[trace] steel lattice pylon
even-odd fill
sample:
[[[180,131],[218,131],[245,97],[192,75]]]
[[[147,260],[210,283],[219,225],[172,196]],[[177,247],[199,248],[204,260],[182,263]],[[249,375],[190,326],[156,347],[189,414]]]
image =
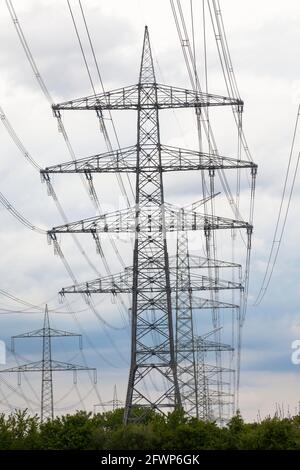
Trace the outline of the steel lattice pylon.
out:
[[[73,371],[75,381],[77,371],[90,370],[94,370],[94,380],[96,383],[96,369],[75,364],[58,361],[52,359],[51,337],[79,337],[79,342],[80,348],[82,348],[82,339],[81,335],[51,328],[49,320],[48,308],[46,304],[44,319],[43,328],[22,334],[18,335],[12,337],[12,351],[14,351],[14,343],[15,339],[28,338],[43,338],[42,360],[40,361],[29,363],[11,368],[0,370],[0,373],[18,373],[20,384],[21,374],[23,372],[42,372],[41,397],[41,422],[54,418],[53,385],[53,379],[52,375],[53,371]]]
[[[184,409],[189,416],[198,416],[198,393],[197,374],[196,351],[194,342],[193,319],[192,297],[190,273],[190,267],[188,251],[188,237],[187,232],[178,232],[177,239],[177,265],[176,308],[176,358],[178,379],[182,403]]]
[[[172,311],[169,264],[166,235],[163,231],[151,234],[136,230],[133,260],[132,332],[132,341],[131,362],[125,410],[125,422],[127,422],[134,406],[139,405],[145,405],[150,399],[145,396],[144,381],[147,376],[153,381],[157,380],[157,375],[161,374],[166,381],[165,390],[157,396],[152,405],[161,408],[173,408],[180,403],[180,398],[176,372],[173,337]],[[149,209],[160,212],[163,228],[165,215],[162,171],[156,171],[162,167],[161,161],[160,140],[158,109],[153,104],[158,102],[155,76],[148,32],[147,28],[145,32],[139,82],[138,109],[137,156],[136,191],[136,223],[139,227],[140,218],[148,215]],[[159,287],[160,292],[154,295],[143,290],[143,285],[153,282]],[[152,173],[142,171],[149,163],[154,169]],[[153,325],[155,329],[155,340],[153,341]]]
[[[183,210],[167,204],[164,195],[163,173],[167,171],[208,170],[231,168],[257,168],[253,163],[205,153],[172,147],[161,144],[160,139],[159,110],[174,108],[197,108],[212,106],[234,106],[239,112],[243,105],[242,100],[164,85],[156,82],[148,30],[146,26],[144,38],[141,64],[138,84],[54,105],[52,109],[58,118],[62,110],[94,110],[98,113],[108,110],[137,110],[137,143],[133,146],[49,167],[41,172],[45,181],[49,182],[49,175],[53,173],[83,173],[90,179],[93,173],[134,172],[136,176],[135,206],[54,228],[47,233],[57,244],[56,233],[91,233],[99,247],[98,233],[134,232],[135,240],[133,258],[133,266],[120,273],[61,289],[61,293],[132,293],[131,360],[125,410],[125,422],[144,417],[140,410],[156,409],[162,412],[170,411],[181,404],[174,344],[172,313],[176,308],[172,294],[178,291],[176,263],[170,266],[166,234],[173,231],[202,230],[208,235],[211,230],[245,228],[249,234],[252,228],[247,222],[200,214],[195,208]],[[232,289],[242,289],[242,285],[200,275],[192,274],[189,287],[180,286],[180,291]],[[200,298],[201,308],[212,307],[214,302]],[[197,259],[196,263],[204,264],[216,261]],[[154,387],[157,378],[161,378],[161,388]],[[151,394],[146,393],[151,387]]]
[[[49,320],[48,310],[46,306],[44,321],[43,332],[43,345],[42,368],[42,378],[41,401],[41,420],[43,423],[44,419],[53,419],[54,415],[53,400],[53,392],[52,369],[51,364],[52,360],[51,353],[51,332]]]
[[[231,352],[235,349],[231,346],[207,339],[214,331],[201,337],[196,335],[194,331],[194,321],[193,314],[194,310],[206,308],[216,309],[225,308],[238,308],[238,306],[221,302],[194,298],[191,286],[191,269],[216,266],[225,268],[228,263],[203,259],[196,257],[190,256],[187,232],[179,231],[177,235],[176,264],[177,276],[176,295],[176,354],[177,372],[182,404],[185,411],[191,417],[197,417],[203,420],[216,420],[212,410],[217,400],[221,400],[225,394],[218,390],[212,392],[210,388],[211,382],[210,378],[212,374],[217,376],[216,384],[219,385],[223,368],[219,369],[206,363],[206,352]],[[240,268],[240,266],[232,263],[232,268]],[[223,416],[219,416],[220,421]]]

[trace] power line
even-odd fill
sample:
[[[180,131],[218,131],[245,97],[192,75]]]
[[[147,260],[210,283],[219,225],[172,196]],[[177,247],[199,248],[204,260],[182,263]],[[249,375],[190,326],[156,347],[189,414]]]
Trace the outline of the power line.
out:
[[[101,87],[103,94],[105,91],[104,84],[102,78],[98,61],[95,52],[91,36],[87,22],[85,13],[82,4],[81,0],[79,0],[79,4],[87,35],[90,47]],[[127,201],[127,205],[130,206],[130,201],[126,191],[122,177],[122,175],[118,174],[116,176],[122,193]],[[112,127],[116,142],[119,149],[121,149],[120,143],[115,124],[113,119],[112,112],[108,110],[109,117]],[[103,131],[106,143],[109,151],[112,150],[112,146],[110,138],[105,125],[105,121],[103,119]],[[130,190],[132,197],[134,197],[134,191],[132,187],[132,184],[128,175],[127,174],[127,179]]]
[[[0,202],[18,221],[26,227],[33,231],[43,235],[47,234],[47,231],[39,227],[34,225],[19,212],[8,200],[3,194],[4,193],[0,192]]]
[[[1,108],[1,117],[2,121],[19,150],[35,169],[39,169],[40,167],[32,157],[17,135],[4,112],[3,108]],[[76,278],[71,268],[64,255],[60,246],[56,242],[55,247],[56,251],[63,263],[69,275],[75,284],[77,282]],[[65,223],[68,223],[68,220],[60,202],[50,181],[47,181],[48,188]],[[82,247],[76,236],[72,233],[72,237],[77,247],[94,271],[98,274],[98,271],[85,252]],[[124,329],[122,328],[114,327],[104,320],[98,312],[93,304],[90,302],[87,304],[89,308],[95,315],[102,325],[115,329]],[[21,303],[31,308],[36,308],[35,306],[15,297],[8,293],[0,289],[0,293],[14,300],[18,300]],[[107,337],[113,342],[108,332],[106,332]],[[23,221],[24,218],[20,213],[20,217]],[[29,221],[28,224],[31,228],[31,224]],[[85,302],[88,299],[84,298]],[[9,205],[11,204],[7,201]],[[121,356],[123,360],[122,354]]]
[[[276,223],[271,247],[265,272],[258,294],[254,303],[255,307],[260,304],[265,296],[271,281],[278,256],[280,250],[288,216],[298,170],[300,157],[300,153],[298,153],[295,166],[293,173],[291,185],[288,195],[288,201],[284,214],[283,211],[283,207],[288,187],[288,183],[290,176],[292,162],[299,121],[300,110],[300,106],[299,104],[293,135],[286,174],[285,176],[283,189]],[[283,218],[282,225],[280,229],[280,223]]]

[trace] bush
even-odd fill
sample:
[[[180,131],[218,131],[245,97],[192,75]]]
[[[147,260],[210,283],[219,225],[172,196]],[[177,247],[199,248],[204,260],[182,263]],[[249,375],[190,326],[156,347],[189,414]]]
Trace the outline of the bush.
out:
[[[68,414],[40,424],[38,416],[30,416],[27,411],[17,411],[7,416],[0,414],[0,450],[25,449],[48,449],[69,450],[73,449],[88,450],[214,450],[221,449],[248,450],[273,450],[277,449],[300,450],[300,415],[287,419],[267,418],[260,423],[245,423],[239,413],[230,420],[227,426],[220,428],[215,423],[201,421],[194,418],[189,418],[180,411],[176,411],[165,417],[152,411],[143,422],[132,423],[127,426],[123,426],[123,409],[113,411],[95,415],[82,411],[78,411],[72,415]]]

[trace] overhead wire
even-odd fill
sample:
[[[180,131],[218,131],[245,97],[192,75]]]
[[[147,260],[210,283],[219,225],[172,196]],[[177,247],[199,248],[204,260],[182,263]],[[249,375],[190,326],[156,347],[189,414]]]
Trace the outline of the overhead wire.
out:
[[[212,0],[213,6],[211,8],[211,1],[207,0],[210,15],[223,75],[226,85],[227,91],[230,97],[235,97],[240,99],[240,96],[233,67],[225,31],[223,19],[221,12],[219,1]],[[237,383],[236,387],[237,391],[237,407],[238,409],[240,373],[241,351],[241,339],[242,335],[241,330],[244,323],[247,307],[249,284],[250,261],[251,255],[251,233],[247,232],[247,250],[245,266],[243,302],[239,311],[238,324],[237,351],[237,370],[236,379]],[[241,157],[241,147],[242,147],[248,159],[253,162],[242,126],[242,117],[240,112],[236,112],[232,107],[233,114],[238,130],[238,161]],[[251,168],[252,179],[251,184],[249,225],[253,226],[254,201],[256,169]],[[239,214],[240,182],[240,169],[237,170],[236,195],[236,218]]]
[[[190,61],[193,65],[193,53],[190,44],[189,37],[185,23],[184,15],[181,7],[180,0],[177,0],[177,6],[179,14],[177,12],[173,0],[170,0],[171,7],[176,27],[192,86],[196,83],[201,91],[199,79],[195,72],[195,80],[192,74],[193,67],[189,63]],[[220,21],[216,23],[219,28],[218,34],[216,34],[216,28],[213,23],[216,42],[226,85],[229,91],[228,82],[225,71],[229,72],[229,82],[234,85],[231,89],[236,91],[234,94],[233,90],[229,95],[234,97],[239,95],[236,83],[228,46],[226,38],[224,43],[223,34],[225,31],[220,9],[214,9],[214,13],[220,17],[221,23],[223,30],[220,31]],[[218,172],[218,173],[227,198],[232,208],[236,218],[243,220],[238,207],[234,199],[227,181],[225,171]],[[245,292],[243,304],[243,311],[242,318],[245,316],[249,283],[249,272],[250,260],[251,240],[249,241],[252,235],[248,233],[247,251],[245,273],[244,281],[245,283]],[[213,153],[217,153],[217,148],[215,139],[212,130],[209,125],[207,127],[207,122],[209,122],[208,111],[204,109],[206,120],[202,119],[203,126],[208,142],[212,142],[213,146],[212,149]],[[254,198],[255,180],[256,172],[252,172],[251,192],[250,203],[250,218],[249,222],[252,226],[254,206]],[[241,138],[245,152],[249,152],[248,155],[249,160],[252,160],[243,132],[240,125],[240,116],[238,122],[235,115],[236,110],[232,108],[233,114],[238,127],[238,132],[243,138]],[[218,42],[221,41],[224,46],[221,51]],[[181,27],[178,18],[178,14],[181,20]],[[225,57],[222,61],[222,50]],[[211,16],[212,19],[212,10],[209,5]],[[222,63],[224,59],[227,66]]]
[[[77,280],[71,268],[64,255],[60,246],[57,241],[55,244],[56,251],[63,263],[68,273],[74,284],[78,284]],[[13,136],[13,140],[17,145],[19,149],[27,159],[36,169],[38,164],[34,165],[35,161],[30,154],[25,148],[15,131],[9,134]],[[57,204],[57,207],[65,223],[68,223],[68,220],[62,207],[57,197],[54,189],[51,182],[47,182],[48,187],[51,192],[53,198]],[[91,267],[98,273],[98,271],[94,265],[90,260],[83,249],[76,236],[72,234],[74,242],[75,242],[79,250],[88,262]],[[97,311],[96,312],[95,306],[90,303],[89,307],[100,321],[103,324],[105,321]],[[13,130],[12,126],[8,120],[2,108],[2,113],[5,117],[5,121],[9,126],[9,128]],[[0,290],[0,294],[1,293],[14,300],[17,298],[7,293],[3,293],[4,291]],[[21,301],[25,305],[32,308],[37,308],[31,304]],[[106,326],[112,327],[107,321]],[[110,338],[110,335],[106,332],[108,337]]]
[[[219,0],[212,0],[215,18],[216,22],[216,27],[213,20],[213,16],[211,13],[212,25],[214,29],[215,36],[219,36],[224,58],[226,63],[227,75],[229,79],[229,84],[226,78],[226,74],[224,73],[224,69],[222,68],[224,78],[227,88],[229,95],[233,97],[241,98],[237,82],[229,48],[227,39],[226,30],[224,26],[224,22]],[[253,161],[253,160],[247,141],[245,134],[243,129],[241,129],[241,142],[243,146],[244,151],[249,161]],[[233,113],[237,126],[238,122],[237,117],[235,113]],[[212,12],[210,5],[210,0],[207,0],[210,12]],[[219,49],[219,43],[217,42],[218,51]],[[222,53],[218,55],[222,58]],[[216,33],[218,29],[219,33]]]
[[[297,111],[296,121],[294,128],[291,147],[290,149],[288,163],[284,181],[280,204],[270,251],[263,279],[255,301],[254,306],[259,306],[266,294],[272,278],[282,242],[285,230],[290,208],[292,198],[299,165],[300,153],[297,155],[295,167],[293,171],[292,179],[290,189],[288,190],[288,185],[290,178],[292,164],[295,144],[298,128],[300,112],[300,104]],[[287,192],[288,194],[286,207],[284,212],[284,204]]]
[[[54,101],[41,75],[24,34],[23,30],[20,23],[13,5],[12,0],[5,0],[10,15],[23,49],[28,60],[31,68],[38,83],[45,97],[50,105],[54,105]],[[59,129],[62,134],[68,150],[71,156],[72,160],[75,160],[75,154],[62,120],[60,116],[58,118]],[[80,178],[89,197],[92,197],[94,191],[91,191],[92,185],[92,181],[87,182],[81,174]]]
[[[73,25],[87,72],[92,90],[96,97],[96,91],[94,83],[87,60],[82,42],[77,25],[70,2],[68,0],[67,2]],[[81,2],[79,0],[80,9],[84,23],[90,46],[96,67],[99,79],[103,92],[105,92],[98,62],[95,53],[91,37],[87,23],[86,18]],[[109,241],[122,267],[125,268],[125,264],[113,238],[109,234]],[[101,116],[102,121],[101,127],[105,137],[105,141],[107,145],[108,151],[112,151],[112,147],[105,123]],[[126,324],[126,317],[123,316],[122,309],[128,313],[128,309],[125,305],[123,300],[120,296],[116,295],[117,300],[121,305],[117,305],[119,312],[122,317],[125,324]],[[112,274],[104,253],[100,245],[99,250],[98,250],[104,265],[106,271],[108,275]],[[123,193],[126,197],[129,206],[129,200],[121,177],[118,181]],[[95,193],[95,198],[99,214],[103,213],[99,200]],[[114,130],[117,141],[119,146],[119,141],[116,132],[115,125]],[[97,246],[99,245],[100,241],[96,239]],[[112,123],[113,122],[111,113],[110,115]],[[91,306],[93,306],[93,302],[91,299]]]
[[[86,18],[86,15],[83,8],[81,0],[78,0],[88,39],[93,58],[97,72],[97,73],[101,87],[103,93],[105,93],[104,83],[103,82],[97,57],[96,56],[95,51]],[[114,136],[119,149],[121,149],[121,147],[119,139],[114,121],[111,110],[108,110],[109,115],[109,119],[112,125]],[[127,202],[128,206],[130,206],[130,201],[125,188],[121,174],[117,173],[117,178],[123,195],[124,195]],[[104,124],[103,129],[104,135],[109,152],[113,149],[110,138],[105,125],[105,122],[102,123]],[[127,173],[127,178],[131,193],[134,199],[134,192],[131,181]]]
[[[37,65],[31,52],[18,19],[11,0],[6,0],[6,4],[20,40],[31,67],[38,82],[49,103],[52,105],[55,104],[38,69]],[[68,221],[52,185],[50,181],[46,181],[50,193],[54,200],[65,223],[68,223]],[[73,159],[75,159],[75,155],[70,143],[62,122],[59,117],[59,126],[63,134],[69,150]],[[74,234],[72,234],[75,243],[92,268],[93,268],[98,275],[98,271],[88,257]],[[99,202],[95,191],[93,191],[95,205],[99,210]],[[112,244],[120,261],[123,262],[113,240]],[[27,159],[29,155],[25,148],[21,146],[18,146],[20,150],[24,153]],[[106,262],[106,268],[108,268],[108,264]],[[37,169],[38,165],[34,165]],[[81,9],[83,13],[82,6]]]
[[[6,0],[6,2],[10,15],[12,19],[22,46],[28,59],[35,76],[44,94],[50,104],[53,105],[53,100],[42,78],[24,35],[18,19],[11,1],[10,0]],[[7,130],[17,145],[19,149],[36,170],[40,171],[40,166],[32,159],[20,141],[5,117],[1,112],[1,118],[4,117],[3,122]],[[56,203],[65,223],[67,223],[67,219],[61,205],[51,184],[50,181],[46,181],[51,195]],[[63,135],[69,151],[73,159],[76,157],[70,143],[61,119],[59,119],[59,127]],[[73,237],[76,244],[93,269],[98,273],[98,271],[93,264],[92,264],[76,238],[77,237]],[[90,301],[89,307],[103,323],[102,317],[96,312],[95,307]],[[72,279],[75,281],[75,279],[66,263],[64,263],[67,270]],[[118,349],[114,343],[114,349],[118,351]],[[32,227],[32,224],[28,223],[27,226]],[[95,199],[96,193],[92,191]],[[106,325],[110,325],[106,321]],[[107,332],[105,336],[109,336]],[[91,186],[88,190],[91,191]]]
[[[0,194],[0,202],[18,221],[26,227],[33,231],[43,235],[47,234],[47,231],[39,227],[34,225],[27,219],[15,208],[11,202],[10,203],[1,191]]]
[[[173,1],[171,1],[171,5],[181,45],[192,87],[194,90],[201,91],[197,68],[196,57],[195,34],[193,5],[192,0],[190,0],[190,8],[192,35],[192,48],[190,41],[184,14],[180,0],[177,0],[178,15]],[[206,132],[210,154],[212,152],[210,135],[211,131],[209,116],[209,112],[205,108],[205,121],[201,113],[196,109],[197,130],[198,134],[199,151],[203,151],[203,141],[202,126],[204,121],[207,127]],[[210,259],[216,259],[216,239],[214,231],[206,236],[206,256]],[[214,190],[213,182],[214,173],[209,177],[210,183],[208,188],[204,170],[201,171],[202,191],[203,200],[209,192],[212,197]],[[207,93],[208,85],[207,61],[206,48],[206,28],[204,28],[204,53],[205,85]],[[218,309],[212,308],[212,318],[214,328],[218,327],[220,319]],[[221,357],[220,353],[216,351],[216,364],[221,371]],[[216,299],[217,294],[211,290],[210,297],[212,301]],[[219,402],[219,417],[221,420],[222,412],[222,403]],[[204,213],[208,214],[207,204],[205,201],[204,208]],[[216,341],[220,340],[219,334],[216,331],[215,336]],[[214,203],[211,203],[211,211],[214,215]],[[222,386],[218,376],[218,391]],[[209,277],[212,277],[211,269],[209,266],[208,271]],[[219,276],[216,268],[214,268],[216,278]],[[180,23],[183,31],[181,32]],[[179,13],[180,24],[178,18]]]
[[[40,86],[47,99],[51,105],[54,103],[52,98],[43,80],[29,47],[18,19],[11,0],[5,0],[12,19],[16,28],[17,32],[24,50]],[[23,145],[5,116],[3,112],[0,114],[4,115],[4,122],[6,127],[19,149],[34,167],[39,170],[41,168],[30,155]],[[55,192],[53,186],[50,181],[46,181],[48,188],[50,194],[54,200],[61,215],[65,223],[69,222]],[[83,249],[76,236],[72,233],[72,237],[77,247],[92,269],[99,275],[99,272],[86,253]],[[75,159],[75,153],[71,150],[71,151]]]

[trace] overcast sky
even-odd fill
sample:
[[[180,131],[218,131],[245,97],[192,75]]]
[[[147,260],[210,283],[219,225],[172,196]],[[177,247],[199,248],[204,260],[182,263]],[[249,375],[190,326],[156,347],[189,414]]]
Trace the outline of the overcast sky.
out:
[[[267,261],[278,209],[300,95],[300,86],[298,58],[300,51],[299,31],[300,5],[297,0],[288,0],[284,4],[278,0],[221,0],[221,5],[236,77],[245,106],[243,118],[244,128],[253,158],[259,167],[258,173],[249,305],[244,333],[241,393],[241,409],[246,418],[255,419],[259,409],[262,415],[275,412],[275,403],[282,403],[293,411],[299,402],[300,367],[291,363],[291,341],[300,339],[299,282],[299,179],[296,184],[285,235],[271,285],[261,306],[253,307]],[[149,26],[157,76],[160,82],[189,88],[189,82],[168,0],[113,0],[107,1],[83,0],[105,88],[109,89],[136,83],[140,58],[144,25]],[[69,160],[69,155],[50,108],[32,73],[3,0],[0,6],[0,104],[24,145],[41,167]],[[14,0],[14,6],[36,62],[48,88],[56,102],[91,94],[91,89],[76,39],[66,1],[60,0]],[[52,308],[58,307],[57,294],[61,287],[72,284],[60,260],[47,243],[46,237],[25,228],[1,206],[1,238],[0,287],[16,296],[35,304],[49,303]],[[122,318],[111,299],[96,298],[103,316],[122,330],[104,329],[88,310],[79,313],[76,318],[105,358],[97,356],[89,343],[85,343],[86,360],[100,372],[99,389],[104,400],[111,399],[113,387],[117,383],[120,397],[124,398],[127,379],[130,340],[126,317]],[[2,125],[0,131],[1,168],[0,175],[0,191],[32,223],[45,229],[64,223],[37,172],[24,159]],[[76,155],[82,157],[105,151],[105,143],[94,115],[65,113],[64,122]],[[57,175],[52,181],[70,221],[92,216],[96,213],[77,176]],[[165,143],[193,148],[197,141],[192,115],[183,111],[164,119],[163,139]],[[170,201],[176,203],[190,202],[200,198],[198,180],[192,174],[187,179],[175,176],[166,180]],[[1,335],[6,341],[10,335],[38,328],[43,320],[40,313],[34,315],[21,313],[1,315]],[[61,237],[62,245],[66,257],[80,281],[96,278],[96,274],[81,255],[70,237]],[[209,93],[227,94],[213,40],[208,40],[208,73]],[[103,208],[115,208],[120,203],[116,181],[111,175],[94,180]],[[222,153],[234,157],[233,122],[228,113],[228,118],[216,118],[216,132]],[[135,141],[135,121],[125,115],[114,115],[121,146],[132,145]],[[82,356],[76,356],[76,344],[69,339],[64,348],[57,346],[58,359],[82,363]],[[55,314],[51,316],[56,327],[77,331],[79,327],[71,315]],[[203,78],[202,22],[196,16],[195,25],[199,72]],[[79,240],[102,275],[104,271],[91,239],[83,236]],[[18,350],[27,359],[36,359],[39,353],[38,344],[33,347],[24,340]],[[83,376],[81,384],[86,386],[81,393],[90,407],[98,399],[89,392],[88,380]],[[118,245],[127,263],[131,263],[128,241],[120,239]],[[58,400],[72,384],[71,376],[68,384],[58,377],[57,394]],[[0,309],[23,309],[19,304],[9,302],[3,296],[0,300]],[[113,271],[119,268],[108,242],[104,242]],[[71,297],[75,310],[87,308],[80,299]],[[61,405],[68,406],[79,400],[73,392]],[[228,215],[225,202],[220,196],[221,215]],[[220,253],[225,259],[229,247],[223,246]],[[18,395],[13,394],[10,399],[14,403],[19,403]],[[6,380],[15,386],[18,381],[11,377]],[[11,391],[3,385],[3,393],[8,396]],[[101,91],[93,67],[96,88]],[[39,395],[39,381],[35,379],[34,385]],[[299,135],[295,147],[295,155],[299,150]],[[73,1],[74,11],[78,15],[77,2]],[[121,353],[113,352],[116,343]],[[242,198],[242,209],[247,207]],[[247,199],[246,189],[242,195]]]

